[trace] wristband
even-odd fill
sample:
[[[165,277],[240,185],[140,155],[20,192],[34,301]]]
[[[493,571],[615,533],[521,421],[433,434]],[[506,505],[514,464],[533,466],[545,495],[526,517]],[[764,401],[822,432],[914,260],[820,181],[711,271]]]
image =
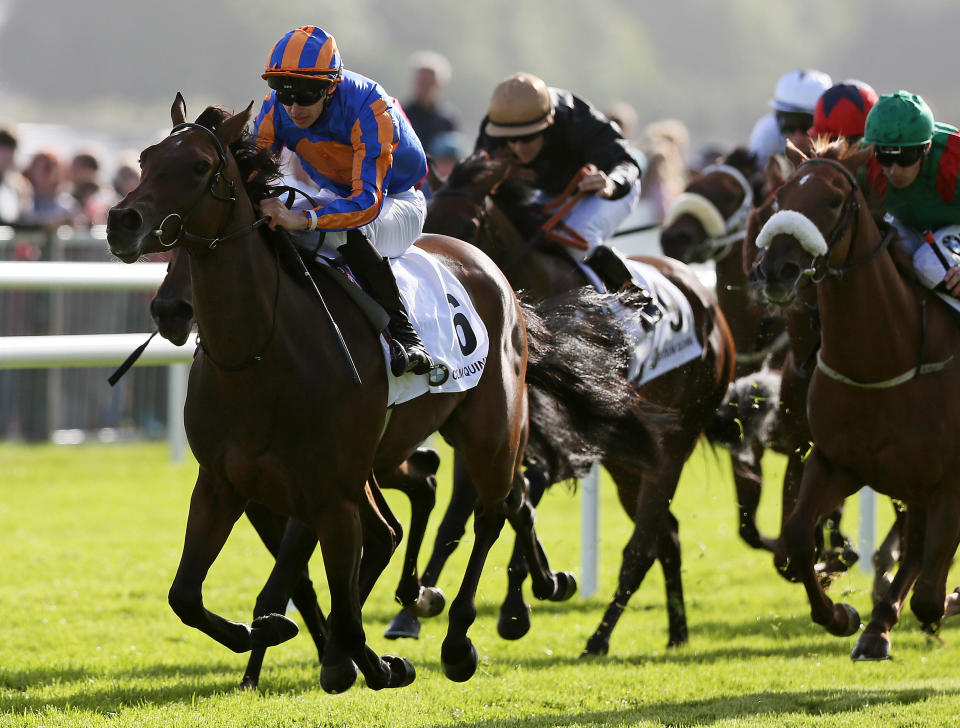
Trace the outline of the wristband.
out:
[[[308,218],[308,225],[306,229],[312,231],[317,229],[318,219],[316,212],[313,210],[308,210],[304,212]]]

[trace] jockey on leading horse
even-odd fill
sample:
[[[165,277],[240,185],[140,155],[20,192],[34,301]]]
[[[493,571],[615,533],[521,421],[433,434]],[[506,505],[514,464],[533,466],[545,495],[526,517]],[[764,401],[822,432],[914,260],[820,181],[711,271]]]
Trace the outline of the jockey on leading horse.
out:
[[[538,77],[525,73],[517,73],[502,81],[493,91],[487,115],[482,122],[475,148],[492,152],[506,151],[520,167],[532,173],[534,186],[543,192],[541,202],[557,201],[572,180],[577,179],[574,192],[584,195],[562,218],[567,231],[562,241],[567,250],[590,266],[609,289],[618,290],[633,279],[621,257],[603,243],[609,239],[638,203],[640,194],[640,169],[627,140],[623,138],[618,127],[588,102],[565,90],[549,87]]]
[[[344,69],[335,38],[316,26],[304,26],[286,33],[273,47],[262,75],[270,87],[255,122],[255,135],[278,154],[284,147],[295,153],[309,177],[322,189],[318,206],[303,202],[288,209],[278,197],[261,201],[261,212],[270,218],[269,226],[294,231],[323,231],[325,237],[313,234],[311,249],[322,243],[340,252],[355,276],[389,315],[391,371],[396,377],[408,372],[427,374],[435,365],[410,322],[387,258],[399,257],[420,236],[427,211],[423,195],[416,186],[428,172],[425,154],[406,117],[397,111],[389,94],[375,81]]]
[[[911,255],[920,280],[936,291],[942,278],[944,291],[960,299],[960,240],[955,229],[948,234],[941,232],[944,228],[960,225],[960,133],[955,127],[935,121],[930,108],[920,96],[902,90],[881,96],[868,115],[862,145],[874,145],[874,157],[868,162],[867,177],[870,192],[879,198],[889,221],[901,235],[899,246]],[[939,244],[942,236],[947,245]]]

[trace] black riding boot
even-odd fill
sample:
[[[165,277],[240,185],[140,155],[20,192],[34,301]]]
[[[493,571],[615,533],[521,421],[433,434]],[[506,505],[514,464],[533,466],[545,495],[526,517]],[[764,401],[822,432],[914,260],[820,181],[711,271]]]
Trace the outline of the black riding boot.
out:
[[[588,265],[595,271],[609,291],[617,292],[629,287],[640,295],[638,306],[641,320],[646,329],[653,329],[663,316],[663,311],[648,291],[637,284],[633,281],[633,276],[624,259],[610,247],[603,245],[597,245],[584,261]]]
[[[592,269],[596,272],[608,289],[613,292],[618,291],[632,280],[632,274],[624,261],[615,251],[604,245],[599,245],[593,249],[584,261]]]
[[[365,235],[357,229],[347,230],[347,241],[339,250],[352,271],[367,292],[385,309],[389,316],[388,330],[390,342],[391,370],[394,376],[400,376],[407,372],[426,374],[434,367],[434,363],[427,352],[418,334],[410,322],[388,260],[382,257]]]

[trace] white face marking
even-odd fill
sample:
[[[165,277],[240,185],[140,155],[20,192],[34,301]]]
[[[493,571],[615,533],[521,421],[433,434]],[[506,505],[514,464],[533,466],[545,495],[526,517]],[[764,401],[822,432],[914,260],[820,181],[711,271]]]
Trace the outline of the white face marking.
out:
[[[812,175],[810,174],[806,174],[799,180],[798,185],[801,186],[805,185],[812,177]]]

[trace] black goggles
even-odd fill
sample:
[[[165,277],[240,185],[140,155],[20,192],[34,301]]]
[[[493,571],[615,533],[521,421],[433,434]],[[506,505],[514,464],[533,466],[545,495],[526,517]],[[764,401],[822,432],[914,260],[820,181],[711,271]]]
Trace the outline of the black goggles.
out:
[[[874,153],[875,158],[878,164],[883,167],[888,167],[895,164],[901,167],[909,167],[917,163],[923,156],[926,150],[926,145],[916,145],[918,146],[898,147],[876,147]]]
[[[543,130],[524,135],[518,136],[512,136],[504,137],[505,143],[524,143],[531,142],[542,136]]]
[[[806,133],[813,125],[813,116],[802,112],[776,112],[776,118],[780,134],[789,135],[796,132],[802,132]]]
[[[326,97],[331,87],[327,84],[314,84],[316,85],[294,87],[286,86],[275,89],[275,96],[278,103],[287,106],[297,105],[304,106],[309,106],[314,104]]]

